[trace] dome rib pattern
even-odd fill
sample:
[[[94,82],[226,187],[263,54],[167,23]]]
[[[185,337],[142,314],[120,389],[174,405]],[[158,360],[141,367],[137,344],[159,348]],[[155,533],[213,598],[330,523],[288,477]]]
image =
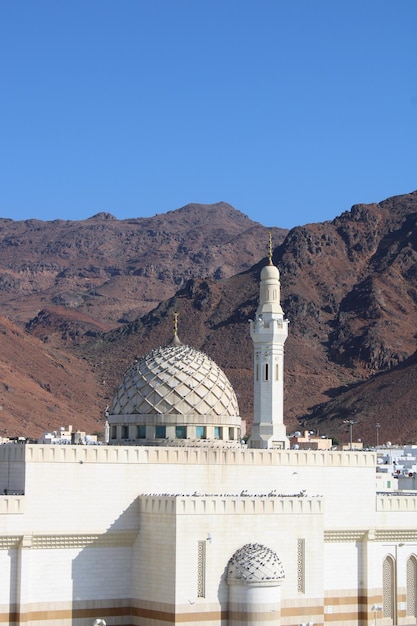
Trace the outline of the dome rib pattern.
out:
[[[228,582],[238,581],[242,583],[267,582],[280,581],[285,578],[284,570],[281,562],[277,554],[271,549],[261,544],[254,543],[252,544],[247,544],[235,552],[229,561],[227,569],[227,576]]]
[[[154,414],[200,415],[227,416],[236,417],[240,414],[235,393],[226,376],[213,360],[203,353],[185,345],[168,345],[152,351],[132,365],[127,371],[117,390],[109,410],[109,415]]]

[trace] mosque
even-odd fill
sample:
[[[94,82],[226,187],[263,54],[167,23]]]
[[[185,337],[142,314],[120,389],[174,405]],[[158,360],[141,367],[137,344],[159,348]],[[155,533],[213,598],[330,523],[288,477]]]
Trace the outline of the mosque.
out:
[[[238,403],[228,378],[208,356],[180,342],[175,321],[173,341],[137,360],[124,376],[107,411],[107,445],[0,445],[0,532],[0,623],[15,626],[90,626],[94,623],[110,626],[206,626],[393,625],[417,624],[417,493],[394,490],[388,477],[377,489],[375,452],[290,449],[283,416],[284,344],[289,329],[280,302],[280,276],[269,254],[269,263],[261,270],[259,305],[250,329],[254,347],[254,423],[248,443],[243,445]]]

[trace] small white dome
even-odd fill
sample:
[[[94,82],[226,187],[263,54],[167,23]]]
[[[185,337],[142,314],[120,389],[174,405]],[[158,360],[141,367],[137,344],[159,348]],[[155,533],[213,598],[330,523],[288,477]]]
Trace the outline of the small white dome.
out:
[[[261,544],[254,543],[252,544],[247,544],[235,552],[229,561],[227,568],[227,579],[229,584],[235,581],[248,584],[256,582],[263,583],[279,582],[285,578],[283,567],[279,558],[273,550]]]
[[[279,280],[280,277],[279,270],[277,267],[271,264],[272,265],[267,265],[262,268],[260,276],[261,280],[261,281],[274,280]]]

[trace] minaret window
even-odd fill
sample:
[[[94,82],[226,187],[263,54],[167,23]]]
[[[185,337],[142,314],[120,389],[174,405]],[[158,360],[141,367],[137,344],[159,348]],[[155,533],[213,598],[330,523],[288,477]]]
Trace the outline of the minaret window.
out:
[[[269,364],[267,363],[265,363],[264,368],[264,380],[267,381],[269,380]]]
[[[146,425],[139,425],[137,428],[137,438],[140,439],[145,439],[146,437]]]
[[[275,378],[278,382],[279,378],[279,367],[278,362],[275,366]]]
[[[122,428],[122,438],[124,439],[128,439],[129,437],[129,429],[128,425],[123,425]]]
[[[196,438],[199,439],[206,439],[207,435],[206,434],[206,427],[204,426],[196,426]]]
[[[259,381],[259,364],[257,363],[255,367],[255,380],[258,381]]]

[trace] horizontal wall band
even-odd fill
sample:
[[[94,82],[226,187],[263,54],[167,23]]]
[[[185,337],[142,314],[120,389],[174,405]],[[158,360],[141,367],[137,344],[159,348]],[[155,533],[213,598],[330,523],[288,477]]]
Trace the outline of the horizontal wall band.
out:
[[[401,542],[417,542],[417,529],[413,528],[405,528],[403,529],[373,529],[367,530],[363,529],[353,530],[324,530],[324,543],[330,543],[353,542],[363,541],[400,543]]]
[[[31,535],[20,535],[0,536],[0,550],[16,549],[20,547],[31,549],[83,549],[88,547],[92,548],[132,546],[137,537],[138,531],[137,530],[125,531],[109,532],[97,534],[65,534],[55,535],[51,534]]]
[[[130,546],[134,544],[138,534],[138,530],[130,530],[92,534],[54,534],[24,535],[6,535],[0,536],[0,550],[16,549],[20,547],[35,549],[83,549],[87,547],[109,547]],[[417,529],[400,529],[384,530],[372,529],[371,531],[359,530],[354,531],[348,530],[332,530],[324,531],[324,543],[330,543],[368,541],[389,543],[408,542],[417,542]]]
[[[196,611],[188,613],[176,613],[173,606],[171,611],[167,605],[167,610],[161,610],[136,606],[103,606],[99,608],[78,608],[47,610],[18,611],[0,614],[0,624],[24,623],[33,621],[41,622],[45,624],[59,620],[109,618],[140,618],[152,621],[156,624],[167,623],[183,624],[192,623],[219,622],[223,620],[251,618],[250,614],[243,612],[223,610]],[[340,604],[336,603],[334,598],[332,606],[339,610],[329,612],[327,602],[325,606],[318,605],[299,607],[282,607],[281,616],[282,620],[295,619],[306,619],[313,620],[316,625],[331,622],[344,622],[362,620],[373,620],[374,612],[370,608],[366,611],[357,604],[354,597],[351,598],[343,598]],[[278,615],[271,612],[254,613],[252,618],[256,621],[261,616],[263,621],[276,621]],[[405,611],[400,612],[405,618]]]

